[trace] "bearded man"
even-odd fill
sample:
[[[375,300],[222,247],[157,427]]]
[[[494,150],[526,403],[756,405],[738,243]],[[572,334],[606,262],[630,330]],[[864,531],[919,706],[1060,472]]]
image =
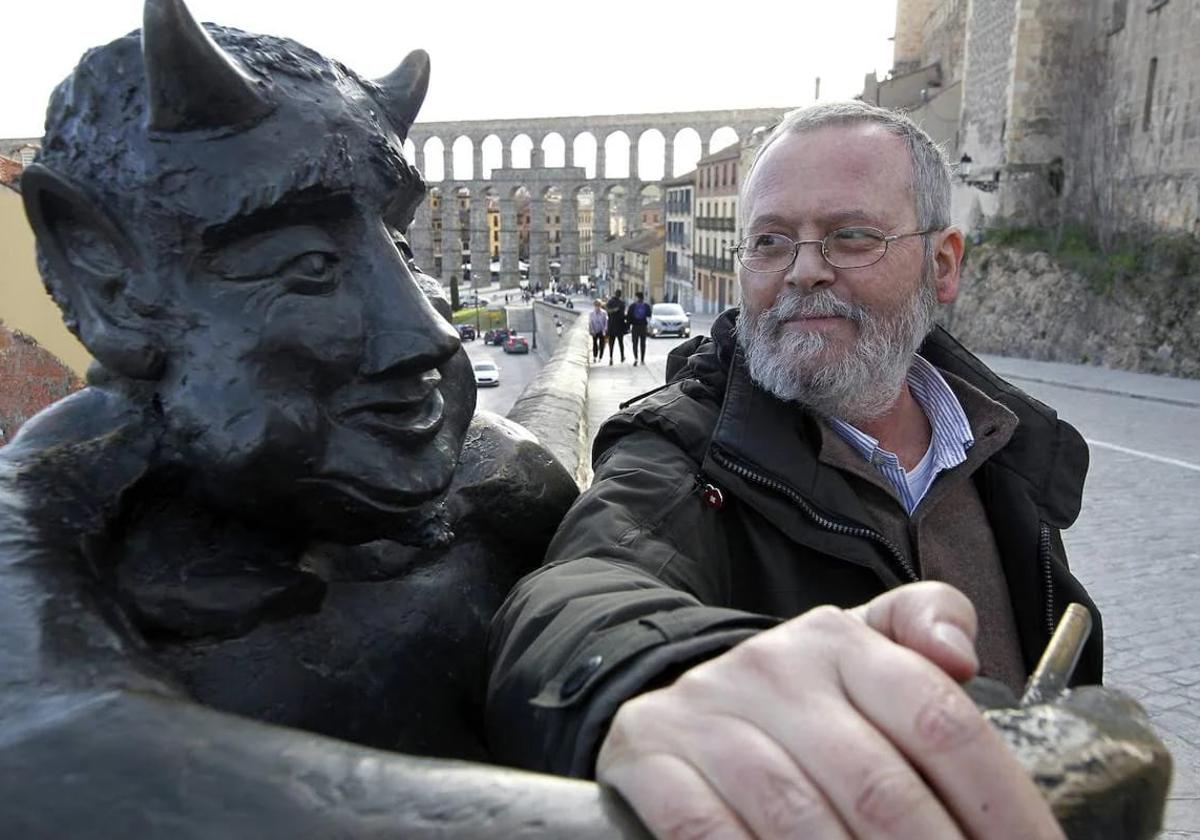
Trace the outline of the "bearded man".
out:
[[[935,309],[956,299],[964,236],[949,223],[950,172],[939,148],[908,118],[860,103],[818,105],[791,113],[765,140],[742,187],[739,258],[743,307],[720,315],[709,338],[680,347],[665,389],[607,422],[595,441],[595,481],[562,522],[542,568],[520,582],[491,625],[488,723],[492,746],[503,761],[560,773],[595,777],[618,788],[659,836],[1061,837],[1049,811],[959,684],[979,673],[1019,690],[1068,602],[1095,606],[1068,570],[1059,533],[1077,517],[1087,463],[1086,444],[1055,412],[1000,379],[933,322]],[[1101,677],[1101,641],[1094,634],[1075,677],[1095,684]]]

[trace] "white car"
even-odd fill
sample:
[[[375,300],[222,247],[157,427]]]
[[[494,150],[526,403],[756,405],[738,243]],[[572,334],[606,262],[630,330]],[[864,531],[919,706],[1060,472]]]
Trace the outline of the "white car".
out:
[[[690,315],[678,303],[661,303],[653,305],[648,330],[651,337],[657,337],[661,335],[674,334],[685,338],[690,336]]]
[[[483,387],[498,386],[500,383],[500,371],[498,367],[494,362],[487,360],[474,362],[473,366],[475,381],[478,387]]]

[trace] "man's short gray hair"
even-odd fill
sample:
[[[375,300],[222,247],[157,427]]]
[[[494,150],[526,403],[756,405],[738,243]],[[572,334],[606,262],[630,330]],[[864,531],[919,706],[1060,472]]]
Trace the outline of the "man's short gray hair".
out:
[[[950,167],[943,151],[916,123],[904,114],[858,101],[846,101],[815,104],[791,111],[772,129],[759,148],[747,174],[742,180],[739,201],[743,224],[747,221],[748,198],[747,189],[757,164],[769,147],[782,136],[804,133],[831,126],[846,126],[860,124],[873,124],[903,139],[909,151],[913,170],[912,183],[918,229],[938,229],[950,226]]]

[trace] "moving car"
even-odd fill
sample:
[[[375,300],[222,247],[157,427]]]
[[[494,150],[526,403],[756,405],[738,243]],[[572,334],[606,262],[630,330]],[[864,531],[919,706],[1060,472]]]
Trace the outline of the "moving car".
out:
[[[497,365],[493,362],[489,360],[481,360],[473,363],[473,368],[476,385],[480,387],[500,386],[500,371]]]
[[[648,332],[651,337],[672,334],[681,336],[686,338],[690,336],[690,313],[685,312],[680,304],[674,303],[661,303],[653,305],[648,327]]]
[[[465,341],[471,341],[476,339],[477,335],[475,327],[469,324],[463,324],[458,326],[458,329],[461,339]]]
[[[488,332],[491,332],[491,339],[485,338],[485,342],[493,345],[500,346],[504,345],[510,336],[516,335],[516,331],[508,328],[501,328]]]
[[[513,334],[503,343],[503,351],[506,353],[529,353],[529,345],[526,339],[522,336]]]

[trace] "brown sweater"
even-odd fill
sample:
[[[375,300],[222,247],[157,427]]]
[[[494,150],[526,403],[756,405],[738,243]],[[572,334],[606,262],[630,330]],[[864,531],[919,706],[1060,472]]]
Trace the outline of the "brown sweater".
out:
[[[821,423],[821,461],[842,471],[857,492],[873,521],[867,523],[903,552],[923,579],[944,581],[962,591],[975,606],[979,621],[976,645],[982,674],[1004,682],[1020,696],[1026,677],[1009,590],[984,504],[970,476],[1010,440],[1018,420],[1009,410],[959,378],[940,371],[964,408],[975,439],[963,463],[938,475],[910,518],[893,485],[826,423]]]

